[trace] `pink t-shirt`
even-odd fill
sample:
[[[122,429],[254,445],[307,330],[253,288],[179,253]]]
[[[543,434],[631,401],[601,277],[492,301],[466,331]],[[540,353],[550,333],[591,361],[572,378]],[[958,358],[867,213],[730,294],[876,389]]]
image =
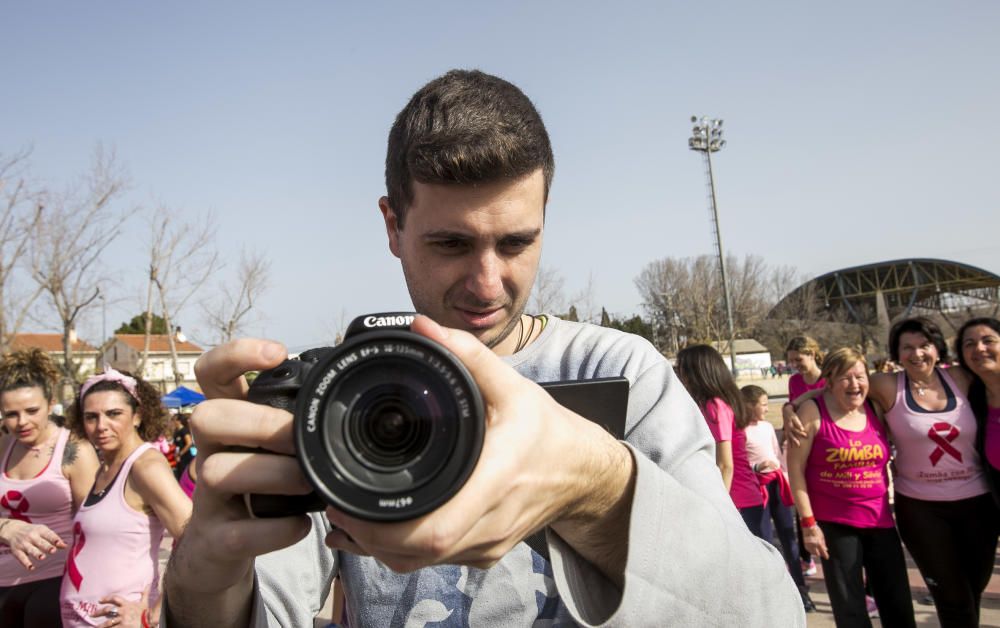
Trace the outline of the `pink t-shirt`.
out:
[[[150,443],[143,443],[126,459],[118,475],[101,500],[89,506],[82,505],[73,522],[74,541],[72,550],[61,585],[60,602],[64,628],[80,628],[100,625],[106,621],[105,617],[91,617],[91,614],[105,607],[99,600],[109,595],[118,595],[130,601],[138,601],[148,588],[150,608],[158,601],[159,565],[158,556],[164,528],[156,517],[135,510],[126,503],[124,492],[127,477],[136,459],[149,449],[155,449]]]
[[[910,391],[905,373],[897,374],[897,392],[893,406],[886,414],[886,420],[896,449],[894,483],[895,492],[912,498],[931,501],[954,501],[982,495],[989,491],[975,446],[977,425],[975,417],[965,396],[961,394],[952,378],[946,371],[937,370],[948,396],[948,403],[942,411],[929,411],[921,407]]]
[[[745,430],[736,427],[733,409],[721,399],[715,398],[708,401],[701,410],[716,442],[731,441],[734,471],[730,492],[731,497],[737,508],[745,508],[764,504],[758,479],[752,469],[747,457],[746,436]]]
[[[988,412],[985,433],[985,440],[984,447],[987,460],[990,465],[995,469],[1000,469],[1000,408],[989,407]]]
[[[3,456],[0,477],[0,518],[9,518],[47,526],[69,546],[72,538],[73,501],[69,481],[63,474],[61,464],[65,447],[69,437],[69,431],[59,427],[59,432],[51,459],[45,468],[36,477],[28,479],[16,479],[8,477],[6,471],[16,438],[10,438],[10,444]],[[35,569],[29,572],[13,555],[8,545],[0,543],[0,586],[6,587],[58,577],[62,575],[67,556],[67,549],[61,549],[42,560],[34,560]]]
[[[790,378],[788,382],[789,400],[793,402],[800,396],[808,391],[825,387],[825,381],[822,377],[812,384],[807,383],[801,373],[795,373]]]
[[[866,427],[858,432],[842,429],[831,419],[822,396],[815,399],[820,411],[821,421],[807,461],[805,473],[807,489],[815,519],[862,528],[893,528],[894,523],[889,506],[886,467],[889,461],[889,444],[884,430],[869,405],[865,404],[867,419]]]

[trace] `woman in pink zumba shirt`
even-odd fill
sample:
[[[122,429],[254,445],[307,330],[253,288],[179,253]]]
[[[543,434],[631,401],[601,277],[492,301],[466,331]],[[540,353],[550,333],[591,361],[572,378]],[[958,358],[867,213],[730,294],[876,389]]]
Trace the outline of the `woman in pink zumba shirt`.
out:
[[[748,527],[754,535],[763,538],[761,528],[764,504],[760,483],[747,458],[745,427],[749,424],[749,415],[733,377],[720,354],[709,345],[695,345],[682,350],[677,354],[676,364],[678,377],[700,408],[716,442],[716,459],[725,485]]]
[[[191,515],[191,501],[180,488],[164,456],[152,443],[167,431],[168,418],[157,390],[142,379],[108,368],[104,373],[90,377],[81,387],[78,399],[70,413],[70,427],[75,433],[86,436],[100,453],[102,462],[90,492],[73,521],[73,546],[62,582],[60,599],[63,627],[70,628],[102,625],[106,620],[112,625],[153,625],[159,622],[159,574],[158,555],[164,527],[177,539]]]
[[[824,574],[836,624],[840,628],[872,626],[866,609],[863,572],[867,574],[883,626],[915,627],[915,621],[902,547],[895,529],[888,498],[887,473],[890,452],[885,430],[870,403],[866,403],[869,386],[865,357],[856,350],[837,349],[826,358],[822,371],[826,383],[823,393],[804,403],[799,412],[807,434],[800,443],[789,448],[788,456],[789,474],[796,505],[802,521],[803,539],[809,550],[822,558]]]

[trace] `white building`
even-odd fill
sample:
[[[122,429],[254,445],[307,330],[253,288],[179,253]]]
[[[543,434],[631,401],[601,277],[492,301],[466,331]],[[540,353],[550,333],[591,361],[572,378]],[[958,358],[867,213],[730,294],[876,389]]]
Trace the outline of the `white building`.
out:
[[[771,354],[765,346],[753,339],[735,339],[734,344],[736,356],[736,367],[740,374],[760,374],[763,369],[769,369],[772,364]],[[722,356],[732,371],[731,357],[728,341],[710,343]]]
[[[162,334],[149,335],[149,351],[141,377],[165,393],[174,390],[175,384],[168,335]],[[145,334],[116,334],[104,353],[104,361],[115,369],[136,372],[146,339]],[[191,388],[196,388],[197,384],[194,372],[194,364],[205,350],[186,339],[179,333],[174,340],[177,353],[178,368],[183,378],[181,384]]]

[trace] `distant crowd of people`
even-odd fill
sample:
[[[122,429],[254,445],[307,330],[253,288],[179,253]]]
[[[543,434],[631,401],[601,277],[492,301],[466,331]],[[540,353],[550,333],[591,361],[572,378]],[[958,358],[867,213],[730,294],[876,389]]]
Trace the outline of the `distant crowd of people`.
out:
[[[916,626],[903,549],[905,545],[926,582],[943,628],[979,626],[980,600],[993,572],[1000,520],[1000,320],[974,317],[959,329],[954,345],[955,363],[940,328],[929,319],[917,317],[896,322],[889,333],[889,357],[873,365],[855,348],[838,348],[825,355],[814,338],[796,337],[787,346],[786,359],[798,371],[788,382],[789,401],[782,407],[784,449],[767,419],[768,393],[754,384],[738,389],[721,355],[705,344],[680,350],[674,368],[699,406],[717,443],[717,464],[735,505],[754,534],[779,545],[807,612],[815,610],[804,577],[819,556],[836,624],[840,627],[871,626],[870,615],[877,615],[885,626]]]

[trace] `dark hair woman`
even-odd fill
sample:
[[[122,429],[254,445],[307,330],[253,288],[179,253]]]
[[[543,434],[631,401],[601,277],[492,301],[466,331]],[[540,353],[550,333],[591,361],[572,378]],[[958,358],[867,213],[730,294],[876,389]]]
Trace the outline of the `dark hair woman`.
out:
[[[72,518],[86,496],[98,466],[98,459],[92,446],[58,425],[50,418],[54,388],[59,379],[59,370],[45,353],[37,349],[9,353],[0,360],[0,403],[4,433],[0,438],[0,588],[0,627],[54,626],[59,624],[59,587],[72,539]]]
[[[725,485],[748,527],[757,537],[762,537],[761,525],[764,507],[760,484],[748,461],[745,429],[748,425],[750,417],[732,375],[720,354],[709,345],[694,345],[679,351],[676,360],[676,370],[681,381],[699,407],[716,442],[716,460]]]

